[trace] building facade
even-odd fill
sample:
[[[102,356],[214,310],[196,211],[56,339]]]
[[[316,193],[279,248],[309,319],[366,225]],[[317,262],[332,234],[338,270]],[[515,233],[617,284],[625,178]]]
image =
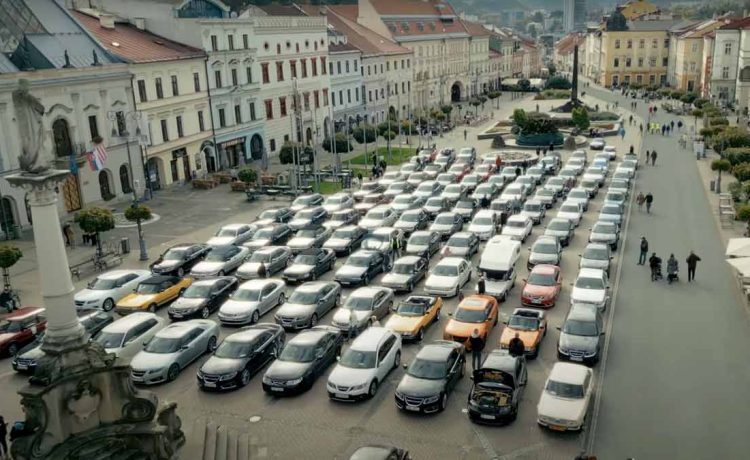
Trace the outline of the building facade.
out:
[[[720,104],[734,103],[738,102],[736,91],[739,72],[741,41],[741,30],[745,27],[750,27],[750,18],[743,18],[731,22],[716,29],[704,39],[704,55],[703,59],[704,65],[707,70],[707,83],[703,92],[704,96]]]
[[[326,124],[326,130],[327,136],[331,136],[331,129],[335,129],[335,132],[346,132],[358,122],[364,119],[365,108],[361,92],[363,85],[362,73],[360,69],[362,62],[362,53],[359,49],[348,43],[345,35],[339,33],[329,34],[329,73],[331,88],[331,112],[332,122]]]
[[[580,31],[585,30],[587,14],[587,9],[586,0],[563,0],[563,29],[566,34],[575,31]]]

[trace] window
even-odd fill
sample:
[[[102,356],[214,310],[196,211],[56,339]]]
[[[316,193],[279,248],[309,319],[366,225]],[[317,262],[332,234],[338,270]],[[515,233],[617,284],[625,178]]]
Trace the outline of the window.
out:
[[[120,136],[124,136],[127,130],[124,112],[120,111],[117,111],[115,115],[118,135]]]
[[[721,70],[722,78],[723,79],[728,79],[729,77],[729,67],[722,67],[722,72]]]
[[[326,65],[326,57],[321,57],[321,73],[322,75],[326,75],[327,68]],[[347,63],[348,65],[348,60]],[[347,70],[348,72],[348,69]]]
[[[238,86],[238,78],[237,69],[235,68],[230,69],[231,75],[232,86]]]
[[[386,70],[389,71],[390,71],[390,61],[387,61],[386,64]]]
[[[359,102],[359,87],[355,88],[355,98],[356,102]]]
[[[229,50],[234,50],[234,39],[233,35],[228,35],[228,46]]]
[[[120,165],[119,173],[121,185],[123,193],[132,193],[132,188],[130,182],[129,173],[127,165]],[[131,280],[123,281],[126,282]]]
[[[156,95],[157,99],[162,99],[163,97],[163,91],[161,78],[156,77],[155,81]]]
[[[333,107],[336,107],[336,94],[337,93],[333,92],[331,94],[332,99],[332,103]]]
[[[337,74],[339,74],[339,76],[342,72],[341,62],[339,62],[341,61],[337,62]]]
[[[234,112],[235,124],[241,124],[242,122],[241,106],[238,104],[234,106]]]
[[[632,48],[632,40],[630,39],[628,39],[626,43],[627,43],[627,48],[630,49]]]
[[[201,91],[200,86],[200,76],[198,72],[194,72],[193,74],[194,84],[194,90],[195,92],[199,92]]]
[[[620,40],[618,39],[615,40],[615,46],[614,44],[615,49],[620,49]]]
[[[215,77],[215,87],[218,88],[222,88],[222,77],[221,72],[220,70],[216,70],[214,71]]]
[[[282,81],[284,80],[283,67],[283,62],[276,62],[277,81]]]
[[[645,48],[645,39],[640,39],[639,42],[639,48],[641,49]]]
[[[324,88],[323,91],[323,104],[324,106],[328,106],[329,102],[329,98],[328,97],[329,93],[327,88]]]
[[[218,40],[216,35],[211,35],[210,38],[211,43],[211,47],[212,51],[218,51]]]
[[[247,34],[243,34],[242,37],[243,43],[243,47],[244,49],[248,49],[249,47],[249,43],[248,36]]]
[[[652,67],[656,66],[656,57],[650,57],[649,60],[649,65]]]
[[[663,67],[667,67],[668,65],[668,57],[663,57],[662,60],[662,65]]]
[[[137,80],[137,85],[139,97],[140,102],[147,102],[147,96],[146,91],[145,80]]]
[[[303,96],[304,98],[304,109],[305,111],[309,111],[310,109],[310,97],[309,99],[310,94],[307,92],[305,92]]]
[[[351,90],[349,89],[347,89],[347,102],[350,103],[351,103]]]
[[[219,108],[218,111],[219,124],[220,128],[226,127],[226,122],[225,109],[223,108]]]
[[[619,58],[614,58],[613,68],[614,67],[616,68],[619,67]]]
[[[656,76],[652,74],[649,77],[649,85],[653,86],[654,85],[655,85],[656,80]]]
[[[184,137],[183,125],[182,120],[182,116],[177,116],[176,118],[177,134],[179,138]]]
[[[642,84],[643,80],[643,76],[639,74],[640,75],[636,75],[636,83],[638,84]]]
[[[652,42],[652,48],[656,49],[658,46],[658,41],[657,39],[653,39]]]
[[[298,78],[297,77],[297,73],[296,60],[291,60],[289,61],[290,67],[290,74],[292,79]]]
[[[358,68],[358,60],[355,59],[353,62],[354,62],[354,70],[356,73],[359,69]]]
[[[275,139],[270,139],[269,144],[271,152],[274,152],[276,149],[276,143]]]
[[[253,82],[252,67],[248,66],[247,68],[246,66],[246,76],[247,84],[251,84]]]
[[[695,72],[696,70],[696,62],[691,62],[690,65],[690,70],[691,72]]]
[[[202,111],[198,111],[198,117],[199,131],[205,131],[205,125],[204,116],[204,112]]]
[[[307,70],[306,59],[302,59],[300,60],[301,68],[301,78],[307,78]]]
[[[316,109],[319,108],[320,108],[319,92],[318,90],[314,90],[313,94],[314,98],[314,105]]]
[[[280,112],[280,116],[283,117],[287,115],[286,97],[284,96],[283,96],[279,98]]]
[[[270,82],[269,74],[268,63],[261,63],[262,77],[262,83],[266,84]]]
[[[281,44],[279,43],[278,42],[276,46],[277,54],[281,54]]]
[[[403,82],[401,83],[402,93],[405,93],[406,92],[405,87],[405,85],[406,87],[405,82]]]
[[[92,139],[93,139],[100,136],[99,135],[97,119],[96,115],[92,115],[88,117],[88,121],[91,138]]]
[[[255,106],[254,102],[250,102],[249,104],[250,112],[250,119],[251,121],[255,121],[257,119],[256,116]]]
[[[339,102],[342,106],[344,104],[343,91],[344,90],[339,90],[338,96]]]
[[[329,74],[334,75],[334,71],[333,62],[330,62],[329,65]]]
[[[268,120],[273,119],[273,117],[272,100],[265,100],[264,103],[265,107],[266,117]]]
[[[317,59],[313,57],[312,59],[311,57],[312,75],[313,76],[317,76]]]
[[[732,43],[725,43],[724,48],[724,54],[726,55],[730,55],[732,52]]]
[[[167,120],[161,120],[160,122],[163,141],[165,142],[169,141],[169,137],[168,130]]]
[[[638,67],[643,67],[644,59],[642,58],[638,58]]]

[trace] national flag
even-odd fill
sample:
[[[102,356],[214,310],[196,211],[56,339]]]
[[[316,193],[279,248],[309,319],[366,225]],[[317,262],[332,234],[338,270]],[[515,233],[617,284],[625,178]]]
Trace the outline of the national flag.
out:
[[[101,168],[103,168],[106,162],[107,158],[107,152],[105,147],[103,143],[100,143],[94,146],[94,153],[99,161]]]
[[[74,153],[70,153],[72,154],[69,157],[69,169],[71,173],[71,174],[76,175],[78,172],[78,168],[76,160],[76,157]]]

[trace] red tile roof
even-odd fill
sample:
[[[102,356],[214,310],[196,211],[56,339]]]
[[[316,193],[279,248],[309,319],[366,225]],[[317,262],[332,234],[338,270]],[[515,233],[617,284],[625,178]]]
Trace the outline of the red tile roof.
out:
[[[328,48],[331,53],[337,52],[358,51],[360,50],[355,46],[350,43],[337,43],[335,44],[330,44]]]
[[[75,18],[110,52],[130,62],[139,63],[156,62],[205,57],[206,53],[200,49],[191,47],[162,37],[128,24],[116,23],[114,29],[105,28],[101,26],[98,18],[78,11],[71,11]]]
[[[725,25],[719,28],[725,30],[729,29],[733,30],[744,29],[750,26],[750,16],[732,21]]]
[[[382,16],[411,16],[415,15],[426,16],[439,16],[443,15],[456,16],[456,14],[452,7],[447,1],[439,0],[369,0],[377,12]]]
[[[443,22],[439,20],[418,20],[408,19],[400,20],[391,19],[383,21],[388,28],[394,38],[410,36],[426,36],[438,34],[467,34],[467,31],[463,24],[457,19],[449,23]]]
[[[491,32],[481,24],[472,21],[462,20],[463,24],[467,31],[471,36],[478,36],[476,37],[489,36]]]

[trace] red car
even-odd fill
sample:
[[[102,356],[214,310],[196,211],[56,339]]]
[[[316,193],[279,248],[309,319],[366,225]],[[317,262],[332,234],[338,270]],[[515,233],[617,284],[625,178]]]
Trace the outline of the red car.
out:
[[[477,174],[481,177],[481,182],[487,181],[495,172],[495,164],[483,164],[476,167],[473,174]]]
[[[459,182],[468,174],[471,172],[471,166],[467,164],[454,164],[449,168],[448,172],[452,173],[457,177],[456,181]]]
[[[35,339],[36,335],[45,330],[46,324],[45,309],[38,307],[24,307],[15,311],[8,315],[0,321],[0,356],[14,356],[21,348]]]
[[[532,307],[550,308],[554,306],[561,290],[562,280],[562,276],[560,267],[553,265],[541,264],[534,267],[525,283],[522,291],[521,300],[522,305]]]

